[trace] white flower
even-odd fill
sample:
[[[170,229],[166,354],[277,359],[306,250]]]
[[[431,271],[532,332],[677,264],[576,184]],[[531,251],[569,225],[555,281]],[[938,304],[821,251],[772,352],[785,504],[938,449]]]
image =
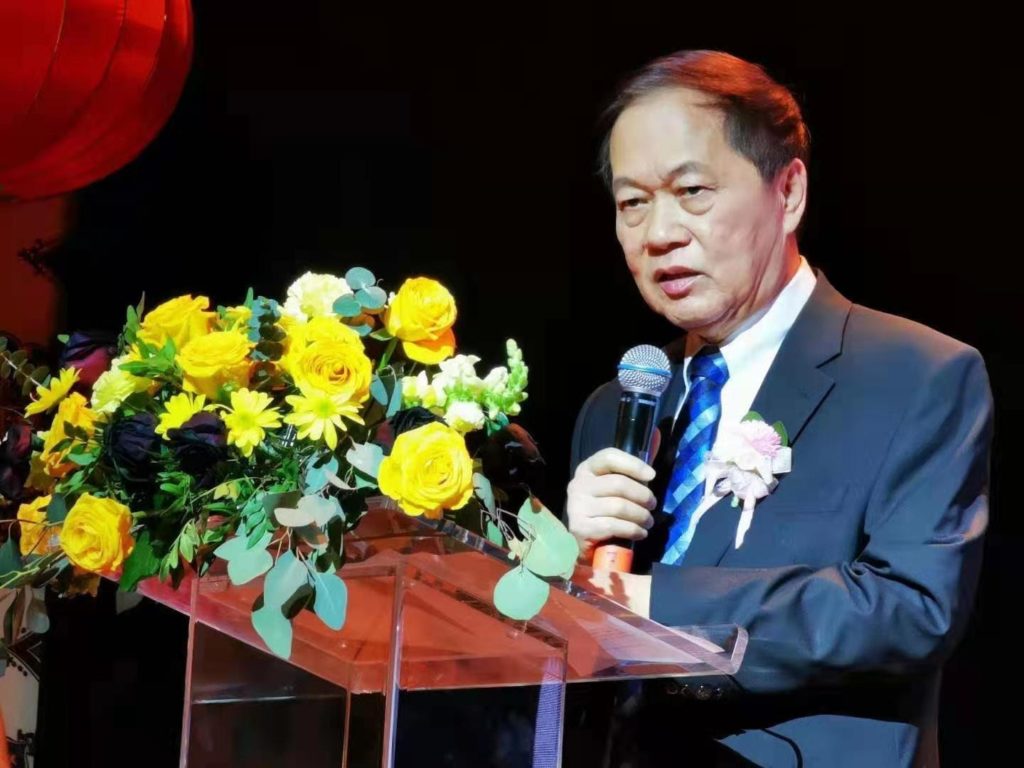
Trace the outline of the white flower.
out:
[[[488,391],[499,394],[506,389],[509,376],[509,372],[507,368],[502,365],[491,370],[487,375],[483,381],[485,387]]]
[[[474,355],[462,355],[460,354],[441,362],[439,365],[441,373],[458,383],[461,383],[468,379],[476,379],[475,365],[480,361],[480,358]]]
[[[449,406],[444,416],[445,421],[450,427],[463,434],[483,428],[485,421],[484,413],[478,404],[473,402],[455,402]]]
[[[346,281],[342,278],[328,274],[318,274],[307,272],[295,281],[288,289],[286,302],[283,307],[284,313],[302,321],[306,321],[314,317],[334,315],[333,305],[337,299],[352,292]]]

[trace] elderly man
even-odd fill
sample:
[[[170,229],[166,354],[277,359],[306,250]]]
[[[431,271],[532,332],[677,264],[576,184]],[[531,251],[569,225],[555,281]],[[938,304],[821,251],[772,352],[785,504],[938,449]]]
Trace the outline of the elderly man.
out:
[[[568,487],[568,523],[586,553],[610,538],[636,541],[634,573],[595,572],[593,580],[635,610],[667,625],[738,624],[751,637],[745,663],[735,678],[702,690],[716,700],[687,702],[680,680],[646,686],[643,734],[633,752],[657,764],[682,764],[687,755],[686,726],[699,721],[738,764],[825,766],[937,765],[936,722],[941,665],[960,635],[972,607],[986,530],[992,402],[985,366],[978,351],[924,326],[851,303],[799,251],[798,232],[808,199],[808,132],[793,96],[757,66],[723,53],[690,50],[654,62],[629,81],[611,107],[603,158],[616,208],[616,231],[629,269],[647,305],[685,333],[669,351],[674,376],[659,408],[660,449],[650,465],[612,447],[620,389],[616,381],[598,388],[579,413],[573,444],[574,477]],[[782,421],[791,447],[791,467],[752,509],[704,487],[707,454],[730,458],[721,441],[753,410],[768,424]],[[758,448],[769,455],[779,447],[769,437]]]

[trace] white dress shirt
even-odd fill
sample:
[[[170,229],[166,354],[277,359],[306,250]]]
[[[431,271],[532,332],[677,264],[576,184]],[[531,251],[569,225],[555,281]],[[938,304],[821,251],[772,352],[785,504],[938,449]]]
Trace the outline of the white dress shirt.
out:
[[[737,424],[749,412],[759,389],[788,332],[813,292],[816,284],[816,276],[805,258],[801,256],[801,264],[798,270],[771,304],[747,320],[718,346],[728,366],[729,376],[722,388],[719,433],[723,424]],[[692,333],[687,336],[684,365],[686,391],[676,407],[675,420],[679,419],[690,387],[689,368],[692,358],[706,342],[698,334]],[[691,519],[688,532],[691,536],[703,515],[718,499],[706,493]],[[772,422],[771,414],[763,414],[764,418]]]

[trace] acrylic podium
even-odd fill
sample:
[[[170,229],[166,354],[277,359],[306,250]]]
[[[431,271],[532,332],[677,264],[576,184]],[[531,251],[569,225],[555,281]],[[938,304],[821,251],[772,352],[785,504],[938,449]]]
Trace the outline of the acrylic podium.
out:
[[[295,619],[292,653],[287,661],[271,654],[250,624],[250,612],[262,584],[235,586],[215,567],[201,579],[187,579],[176,591],[153,580],[140,585],[140,592],[191,617],[180,766],[191,768],[331,767],[461,765],[457,745],[444,743],[463,738],[489,739],[496,750],[528,749],[532,766],[560,766],[566,684],[646,678],[732,675],[739,669],[747,639],[744,630],[734,627],[672,629],[635,615],[574,581],[554,585],[546,607],[531,621],[511,621],[494,610],[491,593],[497,580],[514,564],[503,550],[451,523],[421,520],[378,506],[346,537],[346,563],[340,573],[348,586],[348,613],[343,630],[334,632],[305,610]]]

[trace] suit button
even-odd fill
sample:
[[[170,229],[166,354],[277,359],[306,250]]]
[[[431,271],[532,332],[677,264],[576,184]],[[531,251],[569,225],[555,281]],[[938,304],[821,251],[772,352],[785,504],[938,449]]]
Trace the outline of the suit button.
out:
[[[696,698],[700,701],[706,701],[710,699],[712,695],[712,691],[711,688],[705,685],[700,685],[696,691]]]
[[[678,695],[680,692],[680,687],[678,683],[674,681],[667,681],[664,685],[664,689],[667,694],[672,695]]]
[[[719,699],[723,698],[724,694],[724,690],[720,687],[716,686],[713,691],[713,695],[715,699]]]
[[[692,695],[691,690],[689,685],[684,683],[681,687],[680,693],[684,696],[689,697]]]

